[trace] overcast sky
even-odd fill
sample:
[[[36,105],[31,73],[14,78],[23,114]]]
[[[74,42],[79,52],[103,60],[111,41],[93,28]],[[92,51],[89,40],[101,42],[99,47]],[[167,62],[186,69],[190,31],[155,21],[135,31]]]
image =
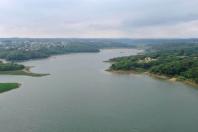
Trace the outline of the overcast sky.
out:
[[[0,0],[0,37],[83,37],[94,38],[103,37],[107,38],[114,37],[145,38],[173,38],[180,37],[185,38],[194,37],[198,37],[198,0]]]

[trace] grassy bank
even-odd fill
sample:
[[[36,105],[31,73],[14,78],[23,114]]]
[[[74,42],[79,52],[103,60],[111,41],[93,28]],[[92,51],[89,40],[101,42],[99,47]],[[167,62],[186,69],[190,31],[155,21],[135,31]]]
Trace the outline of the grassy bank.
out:
[[[15,89],[19,87],[21,85],[17,83],[0,83],[0,93],[1,93]]]
[[[26,76],[39,77],[46,76],[50,74],[45,74],[35,73],[29,72],[22,70],[17,70],[15,71],[0,71],[0,75],[19,75]]]
[[[24,69],[18,70],[4,71],[0,71],[0,75],[20,75],[25,76],[40,77],[50,75],[48,74],[34,73],[30,71],[30,68],[32,67],[25,67]]]
[[[26,76],[39,77],[49,75],[47,74],[42,74],[36,73],[32,73],[30,70],[31,67],[29,67],[19,64],[11,62],[5,63],[1,61],[0,62],[0,74],[3,75],[22,75]]]

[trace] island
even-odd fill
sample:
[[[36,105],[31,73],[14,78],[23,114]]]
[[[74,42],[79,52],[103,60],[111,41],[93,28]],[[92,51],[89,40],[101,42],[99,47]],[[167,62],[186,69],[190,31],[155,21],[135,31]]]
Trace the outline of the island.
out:
[[[198,84],[198,44],[196,43],[168,43],[164,44],[154,44],[146,45],[147,48],[143,54],[139,54],[134,56],[121,57],[115,58],[109,60],[112,64],[108,70],[108,71],[115,72],[127,72],[146,73],[157,77],[166,78],[167,78],[173,81],[177,80],[186,82],[192,84]]]

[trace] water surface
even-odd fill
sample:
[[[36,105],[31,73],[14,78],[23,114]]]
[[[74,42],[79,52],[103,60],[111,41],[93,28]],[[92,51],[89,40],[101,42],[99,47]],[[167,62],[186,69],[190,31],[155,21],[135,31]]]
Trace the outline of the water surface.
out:
[[[23,84],[19,89],[13,90],[6,93],[0,94],[0,132],[198,132],[198,90],[190,86],[177,82],[175,83],[163,80],[157,80],[147,76],[134,74],[124,75],[109,73],[104,71],[110,64],[102,62],[112,57],[123,56],[131,54],[136,54],[139,50],[129,49],[110,49],[108,50],[103,50],[99,53],[87,53],[71,54],[52,57],[47,59],[25,62],[24,64],[36,67],[32,69],[34,72],[49,73],[52,75],[39,78],[20,76],[0,76],[1,82],[19,82]]]

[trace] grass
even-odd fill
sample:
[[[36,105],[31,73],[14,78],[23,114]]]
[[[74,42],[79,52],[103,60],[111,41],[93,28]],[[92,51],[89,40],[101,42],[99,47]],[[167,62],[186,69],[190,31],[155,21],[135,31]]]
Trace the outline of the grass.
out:
[[[21,85],[17,83],[0,83],[0,93],[1,93],[15,89],[19,87]]]

